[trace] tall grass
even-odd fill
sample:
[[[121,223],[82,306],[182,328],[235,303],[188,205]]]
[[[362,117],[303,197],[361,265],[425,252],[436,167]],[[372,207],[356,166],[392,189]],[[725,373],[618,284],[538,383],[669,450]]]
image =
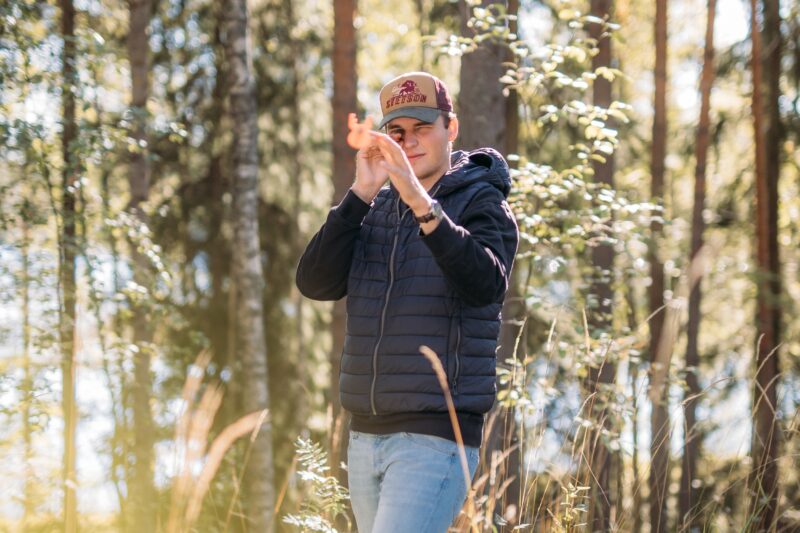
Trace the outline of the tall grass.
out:
[[[203,378],[210,359],[208,352],[202,352],[189,370],[182,392],[182,411],[175,428],[173,461],[178,470],[173,480],[166,533],[182,533],[193,531],[200,514],[204,499],[225,455],[238,439],[249,435],[249,441],[244,459],[234,480],[234,489],[224,521],[223,531],[228,531],[236,508],[240,505],[240,487],[250,450],[262,426],[267,420],[268,412],[264,410],[247,414],[223,429],[208,446],[210,433],[214,418],[221,404],[223,394],[220,385],[208,383],[203,390]]]
[[[436,354],[424,346],[419,351],[430,361],[440,381],[456,437],[468,495],[463,509],[450,531],[465,533],[515,531],[575,532],[591,530],[591,491],[598,484],[589,459],[599,446],[611,455],[613,467],[611,531],[647,531],[646,503],[648,499],[648,456],[637,451],[650,443],[638,420],[647,414],[644,408],[650,399],[647,376],[676,392],[683,386],[681,368],[672,362],[655,371],[639,362],[639,352],[646,345],[646,327],[634,328],[627,337],[592,339],[583,331],[580,335],[560,334],[558,320],[553,320],[541,352],[498,363],[498,403],[487,416],[479,465],[474,478],[469,477],[464,447],[446,377]],[[220,387],[202,382],[209,356],[203,353],[191,368],[182,395],[184,408],[176,424],[174,462],[180,466],[173,481],[167,533],[180,533],[196,530],[202,505],[224,456],[237,440],[248,436],[251,443],[267,416],[265,411],[249,414],[227,427],[211,441],[211,425],[222,398]],[[326,449],[305,438],[296,440],[297,454],[276,502],[276,519],[284,515],[277,527],[329,533],[354,530],[348,511],[348,494],[332,473]],[[738,531],[748,528],[748,491],[749,456],[722,458],[713,449],[702,454],[697,476],[702,489],[692,512],[705,531]],[[779,458],[784,488],[776,531],[800,531],[800,512],[797,507],[800,471],[800,416],[796,411],[783,426],[784,455]],[[675,438],[660,445],[672,447],[668,517],[670,531],[690,531],[677,516],[677,484],[680,474],[680,449]],[[237,465],[232,494],[219,530],[246,529],[246,524],[231,528],[234,516],[243,516],[239,485],[247,465],[247,453]],[[589,366],[613,363],[618,367],[616,384],[588,393],[582,386]],[[731,375],[714,378],[698,396],[708,405],[718,402],[724,388],[751,389]],[[676,400],[670,408],[671,433],[680,434],[681,401]],[[742,411],[739,420],[748,424],[753,412]],[[292,492],[290,509],[283,511],[286,493]],[[574,323],[565,323],[566,329],[574,329]],[[742,443],[742,452],[750,448]]]
[[[677,394],[684,385],[680,366],[664,356],[663,366],[653,370],[639,361],[639,354],[646,344],[647,329],[643,325],[624,337],[592,339],[586,334],[568,341],[560,339],[557,326],[554,320],[541,353],[501,362],[498,367],[500,388],[496,407],[487,417],[480,462],[474,480],[467,476],[468,498],[451,532],[543,531],[552,532],[590,531],[591,491],[598,484],[589,460],[594,449],[602,446],[611,457],[613,475],[609,494],[612,499],[611,531],[646,531],[649,463],[647,453],[637,451],[649,446],[648,432],[641,432],[640,418],[646,419],[650,390],[648,377],[672,391],[669,422],[672,441],[659,444],[671,447],[667,520],[670,531],[691,531],[677,516],[677,489],[680,472],[681,401]],[[750,518],[747,514],[749,457],[743,455],[724,458],[711,448],[702,455],[696,479],[703,489],[691,513],[700,518],[701,531],[738,531],[746,529]],[[777,531],[800,531],[800,512],[789,500],[797,501],[797,477],[800,472],[798,418],[796,411],[784,425],[784,454],[780,458],[785,489]],[[607,389],[589,393],[580,387],[588,365],[617,364],[617,381]],[[723,376],[713,379],[698,396],[708,405],[718,402],[724,388],[730,388],[737,379]],[[460,434],[446,380],[441,381],[456,436]],[[436,355],[424,346],[420,352],[431,362],[440,380],[445,377]],[[740,421],[748,424],[753,412],[742,411]],[[674,323],[679,309],[664,310]],[[462,465],[466,464],[463,443],[458,441]],[[745,390],[751,390],[746,381],[735,384]],[[674,344],[677,332],[673,331],[667,335]],[[741,451],[746,452],[750,445],[742,442]]]

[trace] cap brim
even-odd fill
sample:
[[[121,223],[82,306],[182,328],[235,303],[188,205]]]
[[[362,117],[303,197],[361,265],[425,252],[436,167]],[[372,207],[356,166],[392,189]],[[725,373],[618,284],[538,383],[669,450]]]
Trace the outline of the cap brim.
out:
[[[424,107],[406,107],[397,109],[384,116],[379,125],[378,124],[378,129],[382,128],[389,122],[399,117],[415,118],[424,122],[429,123],[433,123],[441,113],[439,109]]]

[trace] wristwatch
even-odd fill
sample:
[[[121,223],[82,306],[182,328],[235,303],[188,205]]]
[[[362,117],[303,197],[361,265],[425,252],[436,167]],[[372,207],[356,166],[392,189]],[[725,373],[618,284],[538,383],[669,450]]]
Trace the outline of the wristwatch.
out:
[[[444,212],[442,208],[440,203],[436,200],[431,200],[431,207],[430,211],[426,214],[421,216],[414,216],[415,220],[419,223],[424,223],[429,222],[435,219],[440,220],[444,217]]]

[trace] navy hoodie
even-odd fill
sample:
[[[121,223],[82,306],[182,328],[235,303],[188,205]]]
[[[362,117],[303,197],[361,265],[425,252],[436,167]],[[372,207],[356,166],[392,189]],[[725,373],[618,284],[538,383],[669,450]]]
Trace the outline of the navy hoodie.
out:
[[[518,229],[506,200],[511,184],[507,164],[497,152],[489,148],[451,154],[451,168],[428,192],[441,204],[446,215],[432,233],[423,236],[411,212],[392,186],[383,188],[371,204],[364,203],[351,190],[331,213],[300,259],[295,282],[303,294],[316,300],[336,300],[348,295],[346,336],[340,369],[341,404],[352,414],[351,429],[380,434],[408,431],[454,439],[442,390],[429,363],[418,350],[424,344],[438,354],[445,370],[466,445],[480,445],[484,414],[491,408],[495,397],[495,355],[500,327],[500,312],[518,242]]]

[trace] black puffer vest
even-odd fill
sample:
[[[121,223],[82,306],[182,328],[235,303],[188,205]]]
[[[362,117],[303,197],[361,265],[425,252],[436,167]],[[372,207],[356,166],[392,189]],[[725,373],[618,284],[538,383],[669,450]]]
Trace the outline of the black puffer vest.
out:
[[[430,364],[419,351],[419,345],[426,345],[437,353],[447,374],[457,411],[479,414],[487,412],[495,400],[495,354],[500,325],[500,301],[481,307],[468,306],[451,288],[421,237],[412,212],[400,199],[393,188],[384,188],[376,198],[362,225],[355,247],[347,287],[347,327],[340,374],[341,402],[346,409],[357,415],[377,415],[414,412],[446,412],[444,395]],[[497,187],[506,197],[511,186],[506,163],[492,150],[453,153],[453,167],[431,190],[432,196],[439,201],[448,216],[455,224],[476,194],[484,188]]]

